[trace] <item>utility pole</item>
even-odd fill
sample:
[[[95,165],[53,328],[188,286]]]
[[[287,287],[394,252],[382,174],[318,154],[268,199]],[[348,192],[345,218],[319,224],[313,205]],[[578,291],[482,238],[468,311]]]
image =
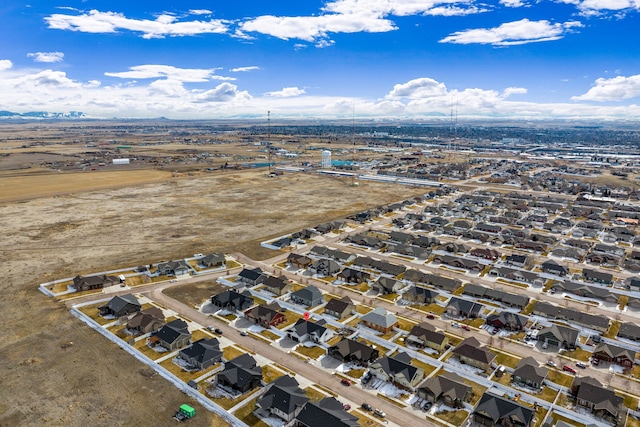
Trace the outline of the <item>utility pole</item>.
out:
[[[271,149],[270,128],[270,111],[268,111],[268,118],[267,135],[267,139],[268,159],[268,167],[269,175],[271,175]]]

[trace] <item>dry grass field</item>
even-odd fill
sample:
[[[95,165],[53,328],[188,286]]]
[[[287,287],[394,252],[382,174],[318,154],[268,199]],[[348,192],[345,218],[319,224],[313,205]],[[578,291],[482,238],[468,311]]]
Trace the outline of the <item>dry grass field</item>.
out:
[[[331,220],[374,206],[400,200],[425,191],[423,189],[362,182],[355,188],[347,181],[308,174],[288,174],[275,178],[267,178],[264,171],[225,172],[189,177],[170,177],[154,170],[124,174],[56,174],[56,180],[39,177],[34,181],[0,177],[0,225],[4,233],[0,250],[4,269],[0,289],[1,340],[0,345],[0,426],[35,426],[48,425],[87,426],[172,425],[171,415],[182,402],[194,405],[200,414],[189,423],[193,426],[215,426],[223,423],[164,380],[151,374],[148,368],[69,314],[65,307],[37,291],[38,283],[82,274],[184,257],[196,252],[241,251],[252,257],[268,257],[276,254],[259,247],[261,240]]]

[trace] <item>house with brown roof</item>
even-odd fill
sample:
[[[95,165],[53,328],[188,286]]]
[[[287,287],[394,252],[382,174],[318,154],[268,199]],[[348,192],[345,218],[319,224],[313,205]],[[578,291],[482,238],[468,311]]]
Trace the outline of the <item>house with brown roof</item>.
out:
[[[267,305],[258,305],[244,312],[245,318],[264,328],[275,327],[287,321],[285,314],[280,311],[281,307],[275,302],[272,303]]]
[[[593,353],[593,357],[600,360],[617,364],[628,368],[632,367],[636,356],[636,352],[630,349],[624,348],[605,342],[600,342],[595,347]]]
[[[282,277],[269,276],[262,282],[263,286],[263,289],[276,295],[281,296],[293,290],[292,284],[284,276]]]
[[[479,341],[473,337],[469,337],[462,341],[452,352],[455,356],[456,355],[461,363],[465,363],[485,371],[489,371],[493,362],[497,356],[492,353],[482,346],[481,346]]]
[[[396,293],[405,286],[402,282],[396,279],[388,277],[382,276],[378,280],[373,283],[371,287],[373,291],[383,294],[387,294]]]
[[[618,337],[632,340],[636,341],[640,341],[640,326],[630,322],[626,322],[621,325],[617,335]]]
[[[402,298],[406,300],[414,303],[425,304],[431,304],[435,302],[439,294],[439,293],[434,290],[416,285],[410,288],[402,294]]]
[[[578,388],[576,396],[576,405],[590,409],[595,416],[606,420],[615,424],[619,423],[625,413],[623,405],[623,398],[616,395],[612,389],[605,388],[589,382],[582,382]]]
[[[535,359],[531,357],[525,357],[519,361],[512,375],[512,381],[523,384],[529,387],[540,390],[543,386],[543,383],[548,374],[548,369],[541,367]]]
[[[335,345],[328,348],[326,353],[330,356],[344,363],[350,363],[362,366],[368,366],[368,364],[379,358],[379,351],[373,348],[368,344],[347,338],[344,338]]]
[[[152,335],[149,339],[150,342],[157,344],[171,351],[176,350],[189,344],[191,337],[191,333],[189,332],[187,323],[181,319],[176,319],[166,324],[159,330]]]
[[[309,267],[313,262],[313,260],[307,256],[299,254],[290,253],[287,258],[287,263],[293,267],[300,269],[305,269]]]
[[[411,358],[406,352],[401,352],[393,356],[383,357],[370,364],[370,371],[378,378],[384,381],[389,382],[402,389],[409,390],[414,390],[417,385],[421,382],[424,377],[424,370],[415,366],[411,365]]]
[[[307,269],[312,273],[322,277],[326,277],[333,276],[340,272],[341,268],[342,268],[340,264],[332,259],[325,258],[321,258],[313,262]]]
[[[347,296],[340,299],[333,298],[325,305],[324,309],[324,313],[333,316],[340,320],[351,316],[356,313],[356,308],[354,304],[351,299]]]
[[[522,405],[506,398],[485,392],[472,414],[472,420],[480,425],[489,427],[496,426],[525,427],[530,427],[533,423],[535,412],[530,407]]]
[[[144,334],[153,332],[159,330],[164,325],[165,317],[161,309],[157,307],[151,307],[142,311],[138,311],[131,317],[127,323],[127,329],[135,334]]]

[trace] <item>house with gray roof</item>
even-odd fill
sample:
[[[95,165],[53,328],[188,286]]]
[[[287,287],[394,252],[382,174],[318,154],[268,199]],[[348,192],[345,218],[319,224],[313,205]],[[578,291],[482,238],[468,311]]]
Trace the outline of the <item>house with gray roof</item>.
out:
[[[503,311],[499,313],[493,313],[486,317],[486,324],[494,327],[498,329],[502,329],[510,331],[521,331],[525,326],[527,324],[528,318],[519,314],[508,311]]]
[[[387,294],[396,293],[405,286],[401,281],[388,277],[381,276],[379,279],[372,284],[372,290],[382,294]]]
[[[612,389],[605,388],[585,381],[580,384],[577,390],[576,399],[576,405],[590,409],[593,414],[610,422],[617,424],[621,421],[621,417],[626,413],[623,406],[623,398],[616,395]]]
[[[198,264],[205,267],[212,268],[224,268],[226,260],[224,254],[220,253],[213,253],[208,255],[198,260]]]
[[[436,331],[434,327],[428,323],[424,322],[414,326],[413,327],[406,338],[405,336],[405,343],[419,348],[431,348],[439,352],[445,349],[445,348],[449,342],[449,340],[446,334]]]
[[[411,365],[411,358],[406,352],[401,352],[393,356],[383,357],[370,364],[370,370],[375,376],[384,381],[389,382],[402,389],[409,390],[414,390],[417,385],[421,382],[424,377],[424,370]]]
[[[211,297],[211,303],[215,306],[221,309],[233,311],[243,311],[254,305],[254,300],[249,291],[245,291],[240,293],[232,289],[228,289],[217,294]]]
[[[583,276],[586,281],[610,285],[613,281],[613,276],[612,274],[595,270],[584,268],[582,272]]]
[[[296,304],[303,305],[307,307],[311,307],[325,303],[322,292],[314,285],[309,285],[290,294],[290,301]]]
[[[328,348],[327,353],[330,356],[344,363],[350,363],[362,366],[366,366],[371,362],[379,358],[379,352],[367,344],[347,338],[344,338],[335,345]]]
[[[326,258],[321,258],[311,263],[308,269],[311,273],[315,274],[321,277],[325,277],[334,276],[340,272],[341,266],[339,263],[334,260]]]
[[[327,397],[317,402],[308,401],[294,420],[297,427],[356,427],[360,426],[360,422],[358,418],[345,410],[343,404],[333,397]]]
[[[110,300],[107,304],[98,308],[101,316],[111,315],[118,318],[123,316],[127,316],[133,313],[140,311],[141,305],[135,296],[131,294],[124,294],[126,295],[116,296]]]
[[[416,392],[417,396],[430,402],[435,403],[441,401],[446,405],[455,408],[460,408],[464,407],[464,403],[470,401],[472,394],[472,387],[464,383],[464,378],[452,373],[445,372],[445,373],[425,379],[422,383],[418,385]]]
[[[575,349],[576,347],[579,331],[573,328],[554,324],[552,326],[541,329],[537,336],[538,341],[554,346],[561,346],[568,349]]]
[[[633,350],[614,345],[607,342],[600,342],[595,347],[593,353],[593,357],[600,360],[617,364],[628,368],[632,367],[637,353]]]
[[[456,297],[452,297],[446,307],[446,314],[452,318],[478,318],[483,308],[483,305],[469,300],[463,299]]]
[[[519,361],[512,375],[512,381],[523,384],[527,386],[538,390],[543,387],[543,383],[548,374],[548,369],[541,367],[535,359],[531,357],[525,357]]]
[[[340,299],[334,298],[330,299],[327,303],[324,308],[324,313],[335,317],[340,320],[355,314],[356,310],[355,306],[353,302],[348,296],[344,296],[344,297]]]
[[[636,341],[640,341],[640,326],[631,322],[627,322],[622,324],[621,325],[617,335],[618,337],[632,340]]]
[[[469,337],[462,341],[452,352],[452,354],[456,355],[461,362],[486,371],[490,370],[495,359],[496,355],[492,353],[481,345],[477,339],[473,337]]]
[[[324,343],[334,336],[332,329],[326,327],[326,321],[320,320],[316,322],[300,318],[292,327],[287,330],[287,337],[297,342],[303,343],[309,341],[316,343]]]
[[[293,291],[293,287],[287,278],[283,276],[279,277],[271,276],[267,276],[262,283],[263,285],[263,289],[275,295],[282,296],[289,292]]]
[[[158,275],[174,276],[178,276],[182,275],[189,274],[190,267],[184,259],[180,260],[158,263],[157,268]]]
[[[416,285],[411,287],[406,291],[402,294],[402,298],[406,300],[414,303],[425,304],[431,304],[435,302],[439,294],[439,293],[434,290]]]
[[[360,320],[364,325],[380,332],[386,333],[393,329],[393,328],[398,322],[397,318],[392,314],[387,312],[384,308],[378,307],[366,314],[361,317]]]
[[[484,426],[501,426],[524,427],[530,427],[533,423],[535,412],[530,408],[500,396],[485,392],[472,414],[473,421]]]
[[[222,360],[223,353],[216,338],[203,338],[193,343],[190,347],[183,349],[179,352],[179,357],[195,369],[203,370]]]
[[[274,415],[287,422],[291,422],[301,411],[304,406],[309,400],[304,391],[299,387],[299,383],[292,376],[286,375],[277,379],[270,384],[266,392],[262,395],[256,403],[259,413]]]

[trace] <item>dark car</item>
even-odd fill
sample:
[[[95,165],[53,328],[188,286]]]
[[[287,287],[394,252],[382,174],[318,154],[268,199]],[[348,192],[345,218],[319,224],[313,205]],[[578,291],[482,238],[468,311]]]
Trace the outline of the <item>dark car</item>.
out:
[[[222,335],[223,333],[223,331],[221,329],[217,328],[213,331],[217,334]]]
[[[432,314],[428,314],[426,315],[427,319],[434,320],[435,318],[436,317]]]
[[[371,372],[368,372],[362,377],[361,382],[364,386],[365,385],[371,380],[372,376]]]
[[[349,386],[351,385],[351,381],[347,379],[342,379],[341,382],[342,385]]]
[[[365,410],[370,412],[373,411],[373,407],[369,404],[367,403],[363,403],[361,406],[361,408]]]
[[[566,366],[563,366],[563,371],[569,372],[573,374],[576,374],[577,372],[574,368],[568,365],[564,365]]]

